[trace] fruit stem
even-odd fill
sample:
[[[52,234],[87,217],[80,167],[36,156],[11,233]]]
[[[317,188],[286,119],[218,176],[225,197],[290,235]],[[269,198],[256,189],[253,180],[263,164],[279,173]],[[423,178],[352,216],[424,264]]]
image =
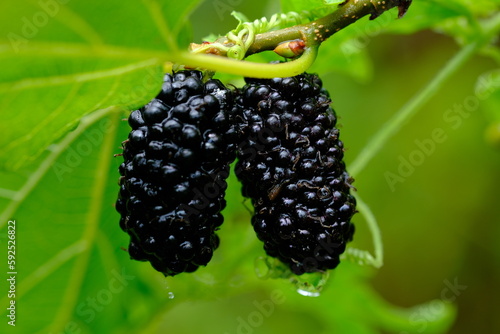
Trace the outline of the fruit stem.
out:
[[[183,53],[172,54],[171,61],[182,64],[188,64],[193,67],[198,67],[214,71],[218,71],[233,74],[249,77],[258,78],[288,77],[298,75],[306,71],[313,63],[317,55],[318,46],[313,46],[305,49],[301,57],[296,60],[284,63],[276,64],[269,64],[257,63],[246,61],[241,61],[209,54],[197,54],[185,52]]]
[[[364,16],[369,15],[372,20],[391,8],[398,7],[400,17],[405,13],[412,0],[387,0],[375,3],[375,0],[348,0],[338,6],[337,10],[328,15],[306,24],[301,24],[278,30],[258,34],[253,37],[253,43],[244,51],[244,57],[267,50],[274,50],[281,42],[299,39],[304,41],[306,46],[305,52],[295,60],[278,64],[263,64],[231,59],[227,57],[229,51],[235,43],[226,37],[218,39],[215,44],[222,47],[212,49],[209,45],[194,45],[202,49],[189,54],[183,53],[174,54],[171,60],[177,63],[188,65],[192,67],[201,67],[210,70],[251,77],[260,78],[287,77],[297,75],[304,72],[311,66],[315,59],[319,45],[332,35]]]
[[[246,56],[267,50],[273,50],[283,41],[306,38],[306,45],[319,45],[332,35],[363,17],[370,14],[370,19],[374,19],[391,8],[398,7],[399,11],[399,17],[402,17],[411,3],[411,0],[389,0],[383,1],[383,4],[375,4],[373,0],[349,0],[340,5],[337,10],[328,15],[308,23],[294,26],[280,30],[257,34],[254,42],[247,52]]]

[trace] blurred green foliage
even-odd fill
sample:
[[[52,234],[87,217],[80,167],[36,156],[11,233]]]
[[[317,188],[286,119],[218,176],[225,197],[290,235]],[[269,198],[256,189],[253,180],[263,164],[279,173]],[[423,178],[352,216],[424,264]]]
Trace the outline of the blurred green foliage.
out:
[[[280,11],[280,3],[274,0],[154,1],[87,1],[35,0],[19,3],[5,0],[0,6],[0,104],[2,116],[0,143],[0,258],[4,278],[0,281],[1,333],[357,333],[500,333],[497,283],[500,278],[500,220],[499,193],[500,144],[500,51],[498,39],[483,41],[487,29],[500,8],[499,0],[415,0],[406,16],[398,21],[395,9],[370,22],[366,17],[326,40],[311,71],[319,73],[330,93],[341,124],[341,137],[347,147],[346,162],[348,166],[400,108],[431,81],[441,69],[462,47],[480,42],[476,52],[384,146],[367,167],[354,176],[359,194],[377,216],[384,240],[385,265],[379,270],[345,261],[331,275],[327,286],[318,298],[300,296],[287,280],[256,278],[254,262],[264,253],[250,226],[249,203],[245,203],[233,174],[231,178],[224,224],[219,234],[222,242],[209,266],[196,272],[165,279],[148,264],[132,261],[122,248],[128,245],[128,236],[118,228],[118,214],[114,211],[120,158],[112,158],[128,134],[127,112],[151,99],[159,89],[163,63],[174,48],[185,48],[190,41],[198,42],[209,33],[224,34],[237,23],[229,14],[234,9],[254,19]],[[7,221],[16,220],[16,304],[18,317],[16,327],[8,326]],[[371,237],[362,215],[354,216],[357,230],[352,247],[372,250]],[[284,9],[301,11],[323,1],[282,1]],[[240,85],[243,79],[218,73],[218,78]]]

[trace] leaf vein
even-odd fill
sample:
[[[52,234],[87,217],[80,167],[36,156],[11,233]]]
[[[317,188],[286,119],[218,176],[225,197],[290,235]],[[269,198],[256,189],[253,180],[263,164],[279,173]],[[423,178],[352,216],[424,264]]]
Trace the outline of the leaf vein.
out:
[[[98,166],[96,166],[95,175],[95,182],[91,194],[91,200],[89,209],[89,213],[86,219],[86,228],[81,239],[90,244],[77,260],[70,277],[63,300],[59,309],[51,326],[51,331],[57,332],[62,330],[71,317],[77,302],[78,293],[81,289],[86,271],[88,267],[90,259],[90,254],[93,247],[89,246],[94,244],[98,233],[98,227],[102,214],[106,185],[108,181],[108,172],[111,162],[112,153],[117,130],[117,119],[120,113],[114,112],[110,127],[110,131],[104,140],[100,155]]]
[[[46,87],[49,86],[55,86],[74,83],[80,83],[122,75],[140,69],[159,64],[158,59],[150,59],[140,62],[132,63],[125,66],[104,70],[78,73],[66,75],[57,75],[49,77],[39,78],[30,78],[7,83],[0,84],[0,93],[10,93],[14,91]]]
[[[55,161],[75,139],[79,137],[85,130],[97,121],[105,116],[114,109],[119,109],[116,107],[111,107],[97,111],[83,118],[79,126],[75,131],[71,132],[59,143],[54,146],[51,152],[30,176],[23,185],[16,193],[16,195],[0,215],[0,229],[3,227],[16,211],[22,203],[39,183],[43,177],[52,166]]]
[[[71,104],[74,98],[78,91],[81,87],[81,83],[76,83],[72,88],[65,99],[57,109],[52,112],[47,114],[47,116],[32,129],[27,133],[23,136],[16,139],[10,142],[4,149],[6,151],[12,150],[12,149],[25,143],[32,139],[58,116],[66,110],[67,106]],[[90,110],[95,110],[94,108]]]

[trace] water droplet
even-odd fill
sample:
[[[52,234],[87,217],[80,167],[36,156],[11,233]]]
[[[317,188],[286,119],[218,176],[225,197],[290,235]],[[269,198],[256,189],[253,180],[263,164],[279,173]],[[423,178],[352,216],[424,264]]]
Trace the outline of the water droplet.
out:
[[[216,284],[216,277],[212,274],[208,273],[205,273],[201,274],[195,274],[193,275],[196,280],[208,285],[212,285]]]
[[[168,292],[168,298],[170,299],[174,299],[175,297],[174,293],[172,292]]]
[[[239,287],[243,285],[244,283],[244,277],[241,275],[236,275],[230,278],[229,285],[232,287]]]
[[[268,277],[270,273],[270,269],[269,264],[266,257],[262,256],[261,256],[257,258],[256,257],[254,267],[255,265],[255,272],[258,278],[263,279],[269,278]]]
[[[322,273],[317,273],[305,274],[291,278],[292,283],[294,283],[297,289],[298,293],[304,296],[311,297],[318,297],[328,280],[329,274],[327,271]]]
[[[278,259],[264,256],[256,258],[254,264],[256,276],[261,279],[278,278],[289,278],[292,274],[289,268]]]
[[[320,292],[318,291],[314,291],[306,290],[298,287],[297,292],[300,294],[304,296],[311,297],[316,297],[320,296]]]

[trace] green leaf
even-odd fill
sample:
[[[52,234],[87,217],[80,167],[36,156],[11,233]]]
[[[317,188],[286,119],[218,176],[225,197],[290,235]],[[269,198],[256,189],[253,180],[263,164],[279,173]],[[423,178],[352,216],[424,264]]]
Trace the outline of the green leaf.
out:
[[[386,30],[391,32],[407,34],[426,29],[435,28],[450,19],[461,17],[467,20],[474,20],[472,13],[465,6],[458,2],[454,1],[428,0],[423,0],[421,1],[413,1],[413,2],[404,18],[398,20]],[[468,29],[470,29],[470,25],[468,25]]]
[[[378,283],[373,283],[374,270],[344,261],[332,274],[328,285],[319,298],[306,298],[297,294],[293,285],[284,280],[257,280],[253,260],[265,254],[249,223],[251,216],[242,205],[241,190],[234,175],[230,178],[224,227],[219,232],[222,242],[209,266],[191,274],[165,279],[147,263],[132,261],[120,247],[127,247],[129,237],[119,229],[119,216],[113,207],[117,194],[118,166],[123,159],[113,157],[128,134],[125,109],[139,107],[155,95],[161,84],[163,63],[176,48],[184,48],[191,37],[187,14],[199,1],[84,1],[29,0],[18,4],[1,6],[0,75],[0,105],[2,109],[0,165],[19,171],[0,171],[0,240],[6,241],[8,219],[16,219],[18,247],[17,303],[19,316],[16,330],[21,333],[118,333],[189,332],[219,333],[237,331],[242,322],[262,318],[262,326],[254,329],[260,333],[295,332],[310,330],[320,333],[443,333],[448,331],[456,315],[455,306],[441,298],[409,308],[398,307],[385,301],[375,290],[394,291],[392,297],[404,305],[440,297],[439,290],[425,286],[417,278],[401,275],[401,263],[406,271],[425,261],[425,276],[432,276],[439,259],[451,260],[433,247],[415,248],[402,257],[394,253],[397,245],[409,242],[401,231],[417,227],[401,224],[401,217],[411,217],[411,210],[426,211],[436,207],[431,216],[455,231],[461,215],[467,218],[485,210],[496,189],[490,182],[498,169],[493,156],[479,156],[480,148],[473,146],[470,131],[449,132],[450,141],[438,148],[435,157],[445,159],[454,138],[465,132],[463,143],[475,156],[472,164],[481,165],[485,171],[468,188],[489,196],[471,195],[465,213],[439,195],[417,184],[411,186],[411,192],[418,194],[412,202],[395,205],[394,200],[405,197],[403,192],[392,198],[383,192],[385,185],[377,182],[384,169],[373,172],[371,179],[359,179],[356,186],[367,191],[374,190],[375,211],[388,213],[384,226],[396,226],[395,231],[385,230],[383,236],[394,236],[386,267],[379,271]],[[499,1],[425,1],[414,1],[404,20],[395,20],[394,10],[371,22],[366,18],[339,32],[323,45],[314,69],[319,72],[342,71],[362,81],[370,80],[372,61],[369,45],[386,32],[409,33],[429,28],[440,29],[455,37],[461,35],[474,39],[472,22],[491,13]],[[350,105],[361,105],[359,126],[371,123],[362,120],[382,110],[392,108],[390,101],[400,102],[399,95],[385,87],[404,88],[394,81],[367,87],[374,95],[366,95],[360,90],[346,91]],[[491,104],[491,122],[498,120],[499,95],[495,84],[486,84],[492,95],[481,103],[481,110]],[[295,10],[322,8],[333,10],[340,1],[323,6],[321,1],[283,1]],[[272,316],[259,311],[273,292],[282,292],[285,302],[274,305]],[[422,122],[409,123],[407,129],[421,135],[421,127],[429,122],[427,116]],[[0,298],[3,320],[7,319],[8,296],[5,292]],[[369,233],[356,218],[357,242]],[[444,27],[459,23],[465,19],[465,31],[456,33]],[[454,265],[463,265],[463,276],[470,272],[467,259],[458,257]],[[213,32],[218,23],[208,18],[206,32]],[[453,172],[445,189],[457,189]],[[342,129],[343,135],[364,139],[362,130],[352,135]],[[401,154],[386,145],[385,157]],[[415,71],[427,74],[428,63],[422,63]],[[426,177],[435,178],[448,178],[432,170]],[[347,153],[362,142],[348,141]],[[1,333],[13,330],[4,321],[0,326]],[[429,110],[445,110],[448,106],[431,105]],[[349,113],[347,109],[342,115],[348,129]],[[391,283],[384,287],[380,277],[389,277]],[[478,232],[478,238],[486,247],[488,240]],[[455,157],[459,160],[464,146],[460,144]],[[498,48],[492,45],[490,51],[498,58]],[[460,297],[466,304],[471,297],[468,293]],[[404,91],[413,90],[411,83],[405,82]],[[457,164],[447,160],[448,172]],[[3,279],[0,290],[7,292],[8,287]],[[408,19],[412,22],[408,27],[398,25]],[[443,236],[436,230],[431,239]],[[445,241],[458,237],[448,233]],[[446,256],[461,252],[451,249]],[[494,135],[499,143],[498,126]],[[381,98],[363,101],[368,96]]]
[[[500,69],[495,69],[497,70],[492,70],[485,73],[479,76],[475,86],[475,92],[477,96],[481,99],[486,99],[490,96],[495,93],[500,92]]]
[[[323,75],[332,72],[337,72],[346,74],[351,76],[359,82],[367,82],[372,79],[373,71],[373,67],[372,62],[368,54],[369,46],[375,37],[381,34],[384,28],[391,25],[395,20],[389,15],[385,16],[383,15],[375,20],[369,20],[368,17],[361,19],[354,24],[338,32],[321,45],[319,55],[311,70]]]
[[[500,0],[452,0],[454,1],[438,0],[443,3],[449,3],[452,5],[458,5],[462,6],[468,10],[472,15],[479,17],[489,16],[491,13],[495,13],[499,8],[500,4]]]
[[[361,40],[354,36],[350,39],[339,39],[338,41],[323,45],[320,51],[320,54],[317,60],[312,67],[311,70],[319,74],[324,75],[331,72],[343,73],[351,76],[359,82],[367,82],[372,79],[373,71],[373,66],[366,47]]]
[[[16,301],[23,306],[23,311],[30,315],[30,322],[22,322],[23,332],[36,332],[55,321],[57,327],[68,322],[89,263],[89,256],[93,248],[103,216],[103,212],[112,203],[106,201],[110,194],[105,191],[109,188],[108,170],[116,168],[116,162],[112,163],[111,157],[115,150],[115,139],[118,117],[118,112],[112,118],[101,118],[107,113],[101,112],[99,116],[87,121],[83,121],[81,126],[45,159],[38,169],[27,179],[15,198],[2,212],[2,226],[10,217],[15,217],[18,244],[16,272],[22,273],[19,277]],[[45,305],[31,301],[41,299],[48,301]],[[5,295],[0,302],[3,306],[8,302]],[[23,242],[27,247],[19,247]],[[31,233],[34,229],[40,233]],[[64,238],[56,237],[63,234]]]
[[[409,34],[426,29],[433,29],[441,33],[444,33],[455,38],[462,45],[468,44],[476,40],[483,33],[480,23],[480,19],[489,17],[494,13],[500,11],[500,1],[497,0],[493,1],[483,0],[479,1],[459,0],[448,1],[442,0],[424,0],[420,1],[414,1],[410,9],[405,17],[389,27],[386,31],[389,32]]]
[[[344,2],[344,0],[281,0],[281,7],[283,12],[288,12],[292,11],[296,12],[307,11],[313,12],[319,16],[320,15],[322,16],[335,10],[338,4]]]
[[[153,97],[161,83],[162,71],[156,60],[150,60],[128,63],[124,60],[104,61],[100,59],[92,59],[77,62],[65,59],[55,60],[53,56],[44,66],[34,66],[32,72],[36,77],[8,81],[0,84],[0,101],[4,111],[9,110],[9,114],[4,117],[4,128],[0,143],[3,148],[0,154],[1,167],[15,169],[24,166],[40,155],[45,148],[74,128],[81,117],[96,110],[110,106],[123,106],[130,108],[140,106]],[[62,67],[66,73],[62,74],[57,67]],[[39,72],[54,73],[53,75],[47,75]],[[97,70],[89,70],[96,67],[100,68]],[[79,72],[78,68],[86,69]]]
[[[59,139],[76,126],[80,118],[97,110],[111,106],[122,106],[126,108],[135,108],[148,102],[160,89],[163,70],[162,65],[170,52],[187,40],[190,30],[186,29],[187,15],[200,1],[194,0],[180,2],[128,1],[126,7],[121,1],[70,2],[63,4],[57,1],[24,2],[15,6],[8,6],[0,12],[0,29],[7,32],[0,41],[0,59],[2,66],[0,77],[0,102],[3,114],[0,161],[0,169],[17,169],[25,166],[36,158],[52,143]]]
[[[231,11],[231,16],[237,20],[238,21],[238,25],[236,29],[235,27],[235,30],[238,30],[240,26],[243,22],[248,22],[250,21],[243,13],[234,11],[232,13]]]

